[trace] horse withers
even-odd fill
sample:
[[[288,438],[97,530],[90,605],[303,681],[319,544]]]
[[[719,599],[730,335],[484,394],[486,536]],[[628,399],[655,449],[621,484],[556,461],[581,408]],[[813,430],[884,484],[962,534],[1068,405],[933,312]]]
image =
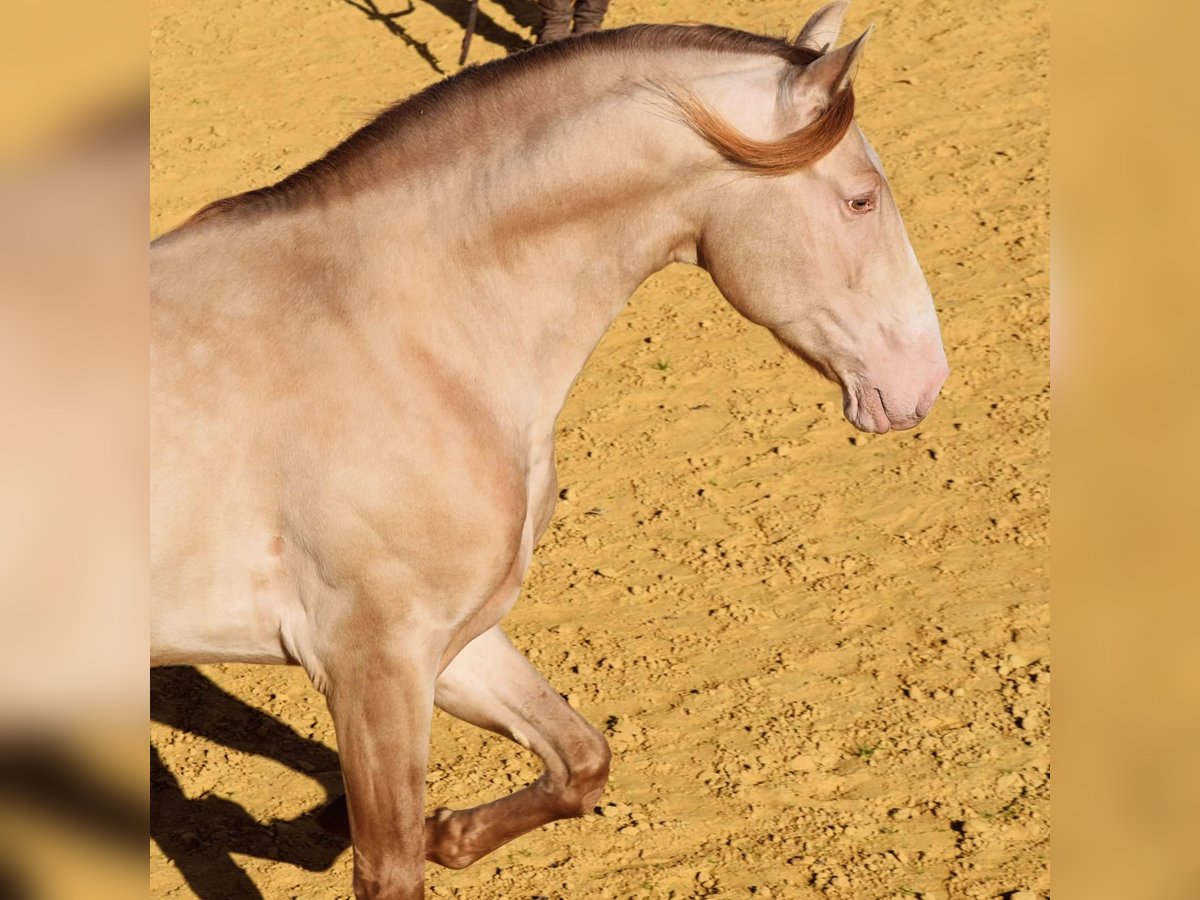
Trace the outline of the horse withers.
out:
[[[216,202],[152,245],[153,664],[235,661],[301,665],[327,699],[338,738],[354,852],[355,895],[374,900],[422,896],[424,860],[463,867],[527,830],[592,809],[608,776],[609,752],[603,737],[565,703],[500,630],[558,497],[552,450],[555,424],[568,390],[607,327],[643,279],[674,261],[703,266],[732,305],[841,387],[848,421],[867,432],[912,427],[927,413],[947,373],[934,307],[878,159],[853,120],[852,75],[866,36],[833,51],[845,8],[836,2],[815,13],[794,43],[711,26],[636,26],[563,41],[465,71],[395,106],[316,162],[274,186]],[[538,753],[545,771],[535,783],[486,806],[425,814],[425,778],[433,705]]]

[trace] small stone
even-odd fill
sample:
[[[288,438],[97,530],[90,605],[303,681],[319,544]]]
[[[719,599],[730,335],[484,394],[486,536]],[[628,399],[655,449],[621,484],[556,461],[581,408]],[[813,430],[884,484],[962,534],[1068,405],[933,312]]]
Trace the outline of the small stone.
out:
[[[997,789],[1002,792],[1009,793],[1019,790],[1022,785],[1022,779],[1020,775],[1016,773],[1008,773],[1001,776],[997,779]]]
[[[989,830],[989,826],[985,821],[978,819],[970,819],[963,822],[961,829],[962,834],[967,835],[979,835],[983,834]]]
[[[601,567],[594,571],[596,575],[606,578],[614,578],[618,577],[618,573],[615,569],[608,567]]]
[[[803,755],[797,755],[788,760],[787,767],[791,772],[809,772],[815,770],[816,766],[815,762],[811,757]]]
[[[1010,900],[1040,900],[1039,896],[1034,892],[1026,890],[1019,890],[1008,895]]]
[[[559,498],[564,501],[569,502],[573,502],[576,498],[575,491],[569,487],[564,487],[559,493]]]

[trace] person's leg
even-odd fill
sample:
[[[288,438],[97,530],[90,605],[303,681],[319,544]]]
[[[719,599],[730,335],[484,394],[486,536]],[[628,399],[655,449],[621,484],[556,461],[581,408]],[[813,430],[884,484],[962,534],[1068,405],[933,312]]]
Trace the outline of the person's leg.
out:
[[[537,0],[542,14],[542,21],[537,37],[537,43],[546,43],[568,37],[571,33],[572,15],[576,0]]]
[[[600,29],[609,4],[609,0],[577,0],[574,13],[574,33],[578,35],[595,31]]]

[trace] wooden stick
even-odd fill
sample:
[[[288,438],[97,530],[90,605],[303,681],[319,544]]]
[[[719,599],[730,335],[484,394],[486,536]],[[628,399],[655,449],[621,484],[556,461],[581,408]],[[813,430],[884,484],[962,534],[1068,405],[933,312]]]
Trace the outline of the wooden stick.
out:
[[[467,59],[470,45],[475,29],[478,10],[478,0],[470,0],[468,16],[460,56],[458,62],[459,66],[463,66]]]

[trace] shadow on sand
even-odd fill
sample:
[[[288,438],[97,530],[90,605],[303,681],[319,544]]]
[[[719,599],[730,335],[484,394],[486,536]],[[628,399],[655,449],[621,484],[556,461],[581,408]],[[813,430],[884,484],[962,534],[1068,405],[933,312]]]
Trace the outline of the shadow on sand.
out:
[[[30,814],[43,828],[48,827],[69,841],[81,838],[119,859],[124,858],[137,865],[146,831],[145,799],[97,771],[71,742],[55,736],[6,737],[0,745],[0,808]],[[2,855],[10,848],[4,847],[0,849],[0,899],[5,900],[23,900],[45,896],[35,866],[26,859]]]
[[[263,896],[230,854],[236,853],[288,863],[313,872],[328,869],[350,843],[320,828],[310,810],[294,819],[262,824],[236,802],[211,794],[191,799],[185,796],[177,778],[151,746],[151,837],[178,869],[200,900],[240,900]],[[338,755],[322,743],[305,738],[280,721],[229,694],[192,667],[171,667],[151,671],[151,716],[156,721],[238,751],[268,757],[321,784],[329,798],[342,791]]]
[[[380,22],[391,33],[411,48],[439,75],[449,75],[426,42],[418,40],[397,21],[415,11],[414,0],[406,0],[408,7],[394,12],[383,12],[374,0],[342,0],[371,20]],[[505,49],[511,53],[527,48],[532,44],[526,37],[508,29],[480,10],[475,24],[475,35]],[[541,18],[535,0],[499,0],[500,4],[520,26],[532,30]],[[466,29],[470,6],[469,0],[425,0],[428,4],[452,20],[462,29]]]

